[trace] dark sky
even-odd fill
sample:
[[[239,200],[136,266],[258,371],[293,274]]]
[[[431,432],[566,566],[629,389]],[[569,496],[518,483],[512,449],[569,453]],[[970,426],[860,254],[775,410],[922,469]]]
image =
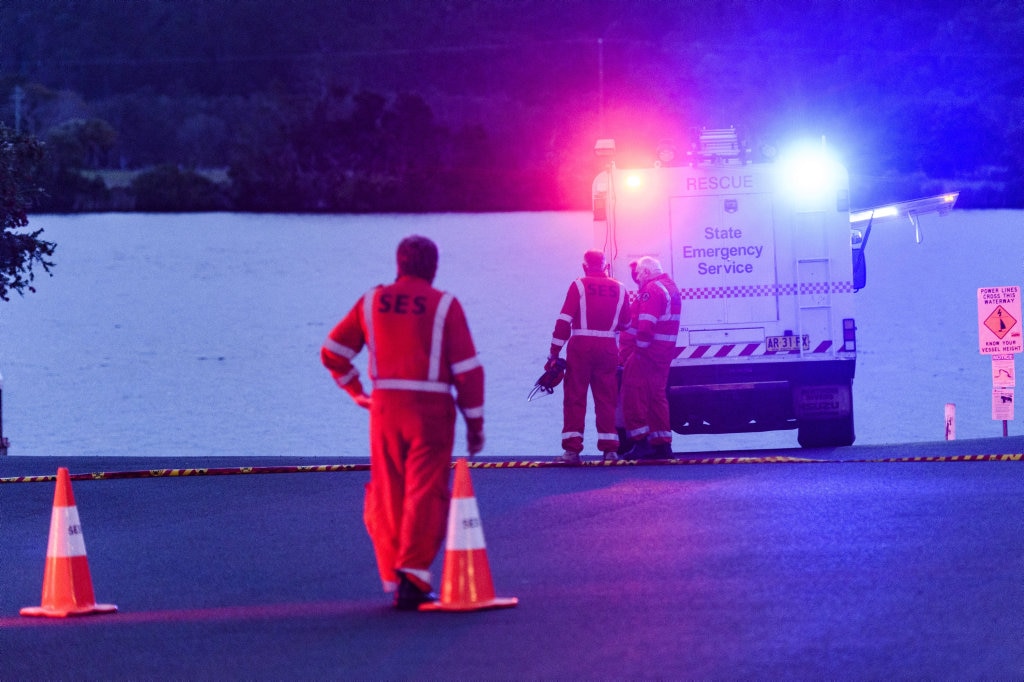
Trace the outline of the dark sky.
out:
[[[946,172],[998,163],[1024,149],[1024,5],[1018,0],[984,2],[847,0],[784,0],[780,2],[621,0],[390,0],[367,2],[252,0],[132,1],[8,0],[0,4],[0,73],[17,75],[53,88],[74,90],[90,101],[126,91],[154,91],[172,96],[237,94],[266,89],[309,94],[333,87],[422,94],[442,121],[479,123],[498,133],[561,139],[585,127],[585,137],[606,134],[647,146],[696,126],[738,125],[767,138],[798,134],[827,135],[861,164],[909,172],[938,165]],[[946,159],[935,159],[939,144],[949,147]]]

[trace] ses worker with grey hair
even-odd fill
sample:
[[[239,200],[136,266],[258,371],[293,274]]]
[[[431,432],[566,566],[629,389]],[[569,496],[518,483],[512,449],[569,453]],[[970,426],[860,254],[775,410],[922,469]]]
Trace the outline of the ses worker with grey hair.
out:
[[[622,456],[627,459],[666,459],[672,457],[672,435],[666,391],[670,365],[676,353],[676,343],[680,325],[681,299],[677,286],[663,270],[659,261],[651,257],[643,257],[631,264],[634,279],[640,287],[632,308],[631,320],[627,331],[619,336],[619,362],[623,366],[621,396],[626,435],[633,443],[632,448]]]
[[[397,278],[392,284],[379,285],[363,295],[330,333],[321,350],[321,358],[339,387],[345,390],[357,404],[370,410],[370,481],[366,490],[364,520],[375,550],[379,572],[385,592],[395,592],[395,607],[404,610],[417,610],[422,603],[437,600],[432,590],[430,568],[445,538],[450,495],[449,478],[454,442],[456,409],[462,412],[467,426],[467,450],[471,457],[483,448],[484,371],[476,352],[463,309],[455,296],[432,287],[439,255],[435,243],[423,236],[403,238],[397,249]],[[368,354],[368,373],[373,385],[372,395],[367,395],[352,361],[365,346]]]
[[[582,267],[585,274],[570,284],[554,328],[546,370],[551,369],[557,361],[562,348],[566,347],[566,368],[564,384],[562,445],[564,452],[555,462],[577,466],[581,461],[588,390],[593,392],[598,440],[597,445],[605,461],[618,461],[619,438],[615,426],[615,411],[618,393],[616,370],[617,366],[616,333],[625,328],[630,316],[626,286],[608,275],[603,252],[590,249],[584,253]]]

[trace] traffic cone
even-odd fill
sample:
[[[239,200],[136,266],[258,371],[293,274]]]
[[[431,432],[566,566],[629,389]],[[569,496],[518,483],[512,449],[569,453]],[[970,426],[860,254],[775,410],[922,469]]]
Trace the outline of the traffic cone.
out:
[[[42,605],[38,607],[26,607],[19,610],[22,616],[62,617],[117,612],[116,604],[96,604],[88,564],[84,539],[72,491],[68,469],[61,467],[57,473],[57,480],[52,512],[42,592]]]
[[[495,596],[482,527],[466,460],[461,458],[456,461],[454,489],[449,512],[446,547],[440,599],[420,606],[421,611],[467,611],[516,606],[518,598],[499,598]]]

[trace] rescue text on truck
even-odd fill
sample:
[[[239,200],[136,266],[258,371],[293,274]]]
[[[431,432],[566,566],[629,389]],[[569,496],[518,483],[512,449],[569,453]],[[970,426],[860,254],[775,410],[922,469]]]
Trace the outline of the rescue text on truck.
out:
[[[853,296],[866,282],[864,251],[873,225],[885,220],[909,219],[920,235],[919,215],[948,212],[956,204],[956,192],[851,213],[847,170],[830,155],[823,142],[792,154],[764,157],[753,155],[733,128],[696,131],[689,152],[682,158],[665,144],[652,167],[619,168],[615,163],[615,140],[599,139],[594,150],[606,165],[593,182],[594,246],[603,250],[614,277],[630,282],[628,263],[645,255],[657,258],[679,287],[683,301],[679,336],[667,386],[673,430],[679,433],[720,433],[797,429],[799,443],[806,447],[849,445],[855,440],[852,392],[857,347]]]

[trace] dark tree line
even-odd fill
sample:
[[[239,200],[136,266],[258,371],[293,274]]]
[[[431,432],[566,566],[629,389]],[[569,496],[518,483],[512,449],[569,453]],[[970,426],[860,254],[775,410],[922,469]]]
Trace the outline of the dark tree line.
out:
[[[40,180],[44,152],[38,141],[28,134],[17,134],[0,124],[0,299],[8,301],[11,291],[22,295],[27,291],[32,292],[36,265],[49,274],[56,245],[41,238],[42,229],[28,232],[21,230],[28,226],[28,212],[38,207],[36,203],[44,193]]]
[[[473,211],[584,208],[596,165],[590,151],[595,137],[616,137],[625,163],[651,161],[659,139],[683,139],[693,127],[737,125],[752,144],[781,143],[793,135],[826,136],[850,167],[855,204],[863,205],[949,188],[962,189],[961,206],[1024,206],[1024,16],[1018,0],[994,0],[984,3],[914,0],[894,5],[876,0],[819,0],[755,3],[738,0],[562,0],[383,0],[373,3],[266,0],[134,0],[7,0],[0,4],[0,120],[45,142],[46,210]]]
[[[502,185],[474,177],[495,163],[485,132],[470,127],[454,132],[437,122],[427,103],[419,95],[401,94],[389,99],[377,93],[331,89],[317,99],[304,101],[284,110],[268,99],[261,102],[263,113],[248,120],[230,154],[229,173],[236,208],[263,212],[293,210],[339,212],[506,210],[540,203],[528,197],[498,191]]]

